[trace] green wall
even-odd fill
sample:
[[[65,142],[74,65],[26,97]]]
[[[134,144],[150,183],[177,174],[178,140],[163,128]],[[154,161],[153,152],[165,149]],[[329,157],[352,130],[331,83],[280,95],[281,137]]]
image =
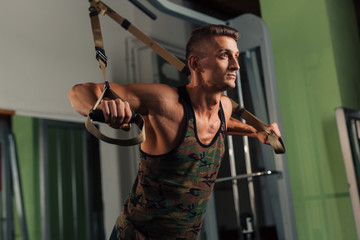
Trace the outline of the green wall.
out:
[[[356,239],[356,233],[340,145],[338,136],[334,110],[338,107],[344,106],[360,110],[360,98],[358,94],[359,90],[360,74],[359,34],[356,25],[352,0],[306,0],[298,1],[276,0],[268,1],[260,0],[262,17],[269,28],[272,41],[285,141],[287,145],[287,154],[295,211],[296,222],[299,239],[314,240],[327,239]]]
[[[353,1],[349,0],[342,1],[340,0],[326,0],[327,8],[329,17],[328,18],[330,26],[331,39],[333,43],[333,47],[339,87],[341,94],[342,102],[343,106],[354,109],[359,109],[360,103],[360,59],[360,34],[356,22],[356,18],[355,18]]]
[[[19,116],[12,116],[12,130],[14,133],[16,140],[17,149],[20,172],[21,176],[23,193],[27,226],[29,237],[30,240],[41,239],[41,222],[40,199],[39,161],[38,128],[38,120],[32,118]],[[20,229],[17,227],[16,235],[16,239],[22,239]],[[18,215],[13,215],[16,220]]]
[[[28,117],[18,116],[12,116],[12,130],[15,135],[22,186],[29,240],[38,240],[42,238],[41,206],[40,189],[40,169],[39,154],[40,148],[39,143],[40,139],[39,132],[41,126],[48,144],[42,147],[46,153],[48,164],[49,203],[49,230],[51,240],[62,239],[70,239],[83,240],[87,239],[86,218],[87,195],[92,199],[88,201],[89,213],[88,220],[91,225],[88,233],[95,239],[102,239],[104,234],[103,229],[101,181],[99,150],[98,141],[88,135],[86,139],[87,150],[86,169],[84,158],[84,125],[80,123],[63,122],[46,120],[41,124],[40,120]],[[22,239],[19,221],[15,211],[14,219],[16,240]],[[89,170],[87,176],[88,180],[85,179],[85,169]],[[85,183],[89,189],[85,192]]]

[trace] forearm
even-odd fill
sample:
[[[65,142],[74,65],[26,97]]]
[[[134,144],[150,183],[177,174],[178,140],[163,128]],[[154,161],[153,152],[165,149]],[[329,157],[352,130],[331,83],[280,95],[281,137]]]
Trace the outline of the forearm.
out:
[[[75,111],[84,116],[86,116],[89,112],[92,107],[93,107],[101,93],[101,89],[96,85],[98,84],[91,83],[88,83],[84,84],[78,84],[72,87],[68,94],[68,96]]]
[[[253,127],[238,120],[231,117],[229,121],[228,126],[227,133],[230,135],[243,135],[253,137],[257,137],[259,141],[265,144],[269,144],[268,139],[268,135],[263,131],[259,132]],[[277,124],[276,123],[272,123],[272,124],[266,126],[269,130],[273,132],[277,137],[281,137],[281,133],[280,132]]]
[[[231,117],[228,123],[227,134],[230,135],[239,135],[253,137],[257,137],[257,130],[253,127],[238,120],[232,117]]]

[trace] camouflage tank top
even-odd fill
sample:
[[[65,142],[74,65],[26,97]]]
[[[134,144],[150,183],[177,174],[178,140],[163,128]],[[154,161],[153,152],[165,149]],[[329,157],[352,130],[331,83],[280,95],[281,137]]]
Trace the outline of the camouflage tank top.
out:
[[[117,239],[196,239],[199,235],[208,201],[211,195],[225,149],[224,142],[226,132],[224,113],[220,102],[219,116],[221,123],[217,133],[210,144],[206,145],[200,142],[197,135],[195,117],[191,102],[185,87],[180,87],[178,90],[181,102],[184,108],[187,121],[182,142],[174,149],[168,153],[161,155],[150,155],[140,150],[140,161],[137,175],[130,194],[125,202],[122,214],[119,218],[115,227]]]

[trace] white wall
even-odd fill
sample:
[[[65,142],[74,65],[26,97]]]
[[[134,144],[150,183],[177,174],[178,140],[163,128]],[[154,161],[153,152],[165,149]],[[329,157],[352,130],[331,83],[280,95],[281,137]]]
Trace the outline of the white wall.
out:
[[[78,1],[68,0],[58,1],[36,0],[30,1],[22,0],[2,1],[2,12],[0,16],[0,44],[1,48],[0,69],[0,109],[15,110],[18,115],[47,118],[60,120],[81,121],[85,120],[73,110],[67,97],[68,91],[74,84],[84,82],[103,82],[102,76],[96,61],[88,11],[89,4],[87,0]],[[136,172],[136,147],[128,148],[123,148],[101,143],[102,157],[102,179],[106,237],[108,237],[116,220],[122,209],[122,205]],[[109,0],[104,2],[146,33],[155,38],[184,48],[190,32],[190,25],[176,18],[162,14],[145,1],[140,1],[158,16],[156,22],[150,19],[128,1],[120,0]],[[108,73],[108,80],[123,83],[128,82],[127,77],[125,39],[131,35],[108,17],[101,17],[102,27],[106,53],[109,58]],[[107,134],[117,134],[106,128],[102,128]]]
[[[1,72],[0,103],[0,109],[7,109],[14,110],[21,115],[37,116],[58,119],[67,119],[80,120],[78,116],[72,109],[66,95],[69,90],[75,83],[91,81],[103,81],[96,62],[88,14],[88,0],[72,1],[68,0],[58,1],[34,0],[35,1],[16,0],[3,2],[0,17],[0,43],[1,49],[0,68]],[[128,1],[120,0],[113,0],[106,3],[146,33],[159,39],[185,46],[188,31],[184,27],[183,22],[160,13],[144,1],[142,2],[158,15],[158,19],[154,21],[147,17]],[[126,76],[124,39],[130,34],[106,16],[101,18],[106,52],[109,58],[108,76],[110,81],[120,81]]]
[[[0,14],[0,27],[1,33],[0,38],[1,50],[0,67],[1,71],[0,108],[14,110],[20,115],[41,116],[59,119],[70,119],[76,117],[66,97],[68,91],[73,84],[86,79],[94,81],[98,79],[93,59],[92,44],[90,36],[87,1],[53,1],[37,0],[33,1],[17,0],[15,1],[6,1],[2,3],[2,14]]]

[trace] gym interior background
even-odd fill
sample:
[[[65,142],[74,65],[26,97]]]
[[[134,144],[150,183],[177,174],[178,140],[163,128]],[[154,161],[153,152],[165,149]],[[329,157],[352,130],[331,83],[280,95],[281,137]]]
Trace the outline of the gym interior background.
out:
[[[95,59],[88,10],[88,1],[19,1],[3,2],[0,20],[2,55],[0,60],[1,78],[0,97],[1,121],[7,124],[15,135],[27,227],[29,239],[107,239],[136,173],[136,157],[137,147],[118,147],[97,141],[88,135],[83,126],[84,119],[73,111],[67,98],[68,91],[75,83],[103,81]],[[355,222],[337,127],[334,109],[341,107],[360,111],[360,0],[348,0],[289,1],[283,0],[263,1],[178,0],[173,2],[223,20],[249,13],[261,18],[268,28],[271,38],[283,132],[287,150],[286,156],[296,232],[294,239],[318,240],[323,239],[357,239],[359,228]],[[110,19],[105,17],[101,19],[106,52],[109,58],[108,79],[123,84],[136,81],[151,82],[157,76],[144,74],[157,72],[147,68],[154,56],[145,47]],[[178,18],[160,12],[146,1],[139,1],[158,15],[154,22],[128,1],[110,0],[105,2],[149,35],[181,57],[190,32],[196,26]],[[230,222],[235,220],[217,210],[219,221],[218,231],[220,239],[242,239]],[[17,217],[18,210],[14,204],[14,239],[23,239],[20,222]],[[5,181],[2,173],[1,202],[5,203]],[[272,235],[260,235],[261,239],[278,239],[279,234],[275,234],[269,230]],[[100,128],[106,133],[117,137],[117,133],[105,127]],[[1,235],[8,230],[2,218]],[[6,145],[2,142],[0,153],[4,154]],[[0,212],[9,211],[3,203]],[[1,157],[1,167],[6,159]]]

